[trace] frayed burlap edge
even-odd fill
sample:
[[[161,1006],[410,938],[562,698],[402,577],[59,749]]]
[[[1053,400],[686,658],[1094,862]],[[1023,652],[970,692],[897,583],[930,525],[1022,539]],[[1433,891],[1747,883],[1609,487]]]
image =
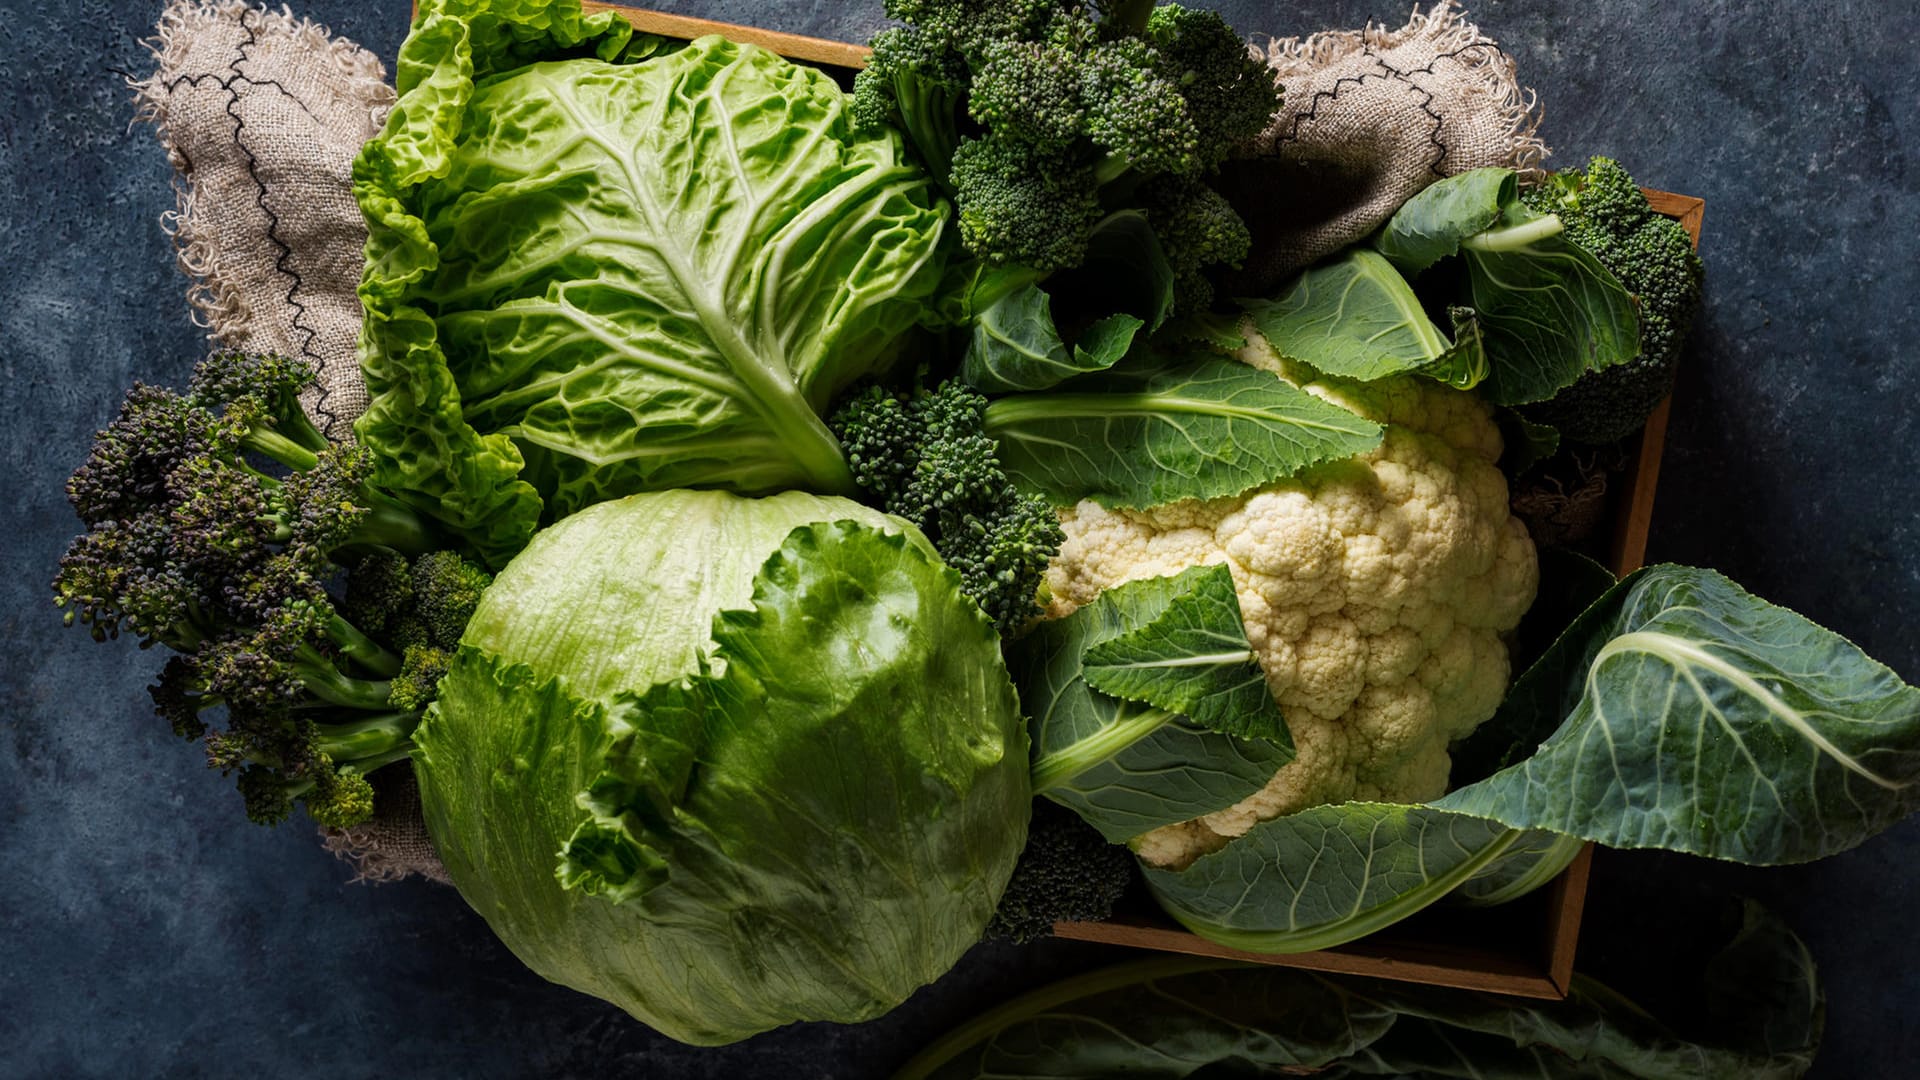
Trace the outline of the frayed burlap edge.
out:
[[[1284,87],[1288,78],[1328,65],[1368,49],[1387,50],[1424,38],[1438,51],[1453,55],[1467,74],[1501,97],[1498,108],[1511,129],[1514,150],[1512,164],[1527,180],[1544,177],[1541,161],[1551,152],[1537,133],[1544,115],[1535,92],[1518,84],[1516,61],[1468,20],[1457,0],[1441,0],[1424,14],[1416,4],[1405,25],[1396,30],[1371,22],[1359,30],[1324,31],[1301,38],[1270,39],[1264,51],[1256,49]],[[1254,149],[1261,154],[1272,153],[1287,134],[1274,127],[1255,138]]]
[[[375,790],[375,816],[363,824],[346,829],[321,828],[322,846],[330,853],[354,867],[353,883],[385,883],[399,881],[418,875],[443,885],[452,883],[426,831],[418,785],[410,767],[392,766],[369,775]]]
[[[247,341],[254,316],[241,285],[223,275],[219,238],[200,224],[204,219],[197,188],[190,178],[192,164],[173,139],[168,119],[171,93],[183,77],[175,74],[184,63],[194,36],[230,22],[298,42],[317,62],[328,65],[354,88],[354,99],[366,108],[370,128],[377,131],[394,105],[395,95],[379,57],[348,39],[333,37],[328,27],[294,15],[285,4],[277,11],[240,0],[172,0],[161,14],[154,35],[141,41],[156,63],[152,75],[125,79],[134,94],[134,124],[154,125],[173,171],[174,207],[160,214],[161,229],[174,243],[177,265],[188,279],[186,295],[193,323],[207,332],[209,340],[224,347],[239,347]]]

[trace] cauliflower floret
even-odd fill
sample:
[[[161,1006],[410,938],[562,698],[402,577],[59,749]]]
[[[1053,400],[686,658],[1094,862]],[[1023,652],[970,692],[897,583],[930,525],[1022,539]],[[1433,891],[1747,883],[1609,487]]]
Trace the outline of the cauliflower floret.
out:
[[[1152,865],[1182,867],[1266,819],[1318,804],[1354,799],[1421,802],[1445,793],[1450,765],[1447,747],[1493,715],[1510,677],[1505,639],[1532,602],[1539,578],[1534,548],[1523,524],[1509,514],[1506,481],[1495,464],[1503,445],[1489,407],[1474,396],[1409,376],[1364,384],[1323,378],[1255,348],[1242,358],[1385,426],[1382,444],[1363,456],[1316,467],[1238,498],[1182,502],[1144,512],[1111,510],[1086,501],[1060,515],[1067,539],[1048,573],[1052,617],[1061,617],[1118,584],[1223,562],[1232,573],[1250,641],[1293,736],[1298,755],[1260,791],[1226,810],[1145,834],[1133,843],[1140,856]]]

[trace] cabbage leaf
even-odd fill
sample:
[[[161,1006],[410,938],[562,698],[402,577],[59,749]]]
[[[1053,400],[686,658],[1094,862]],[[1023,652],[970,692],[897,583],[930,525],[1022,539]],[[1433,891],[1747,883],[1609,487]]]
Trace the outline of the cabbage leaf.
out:
[[[793,492],[761,499],[683,489],[600,503],[542,531],[487,592],[417,737],[416,766],[429,833],[458,890],[520,959],[541,976],[604,999],[681,1042],[717,1045],[798,1020],[853,1022],[880,1015],[944,972],[980,937],[1022,849],[1031,802],[1025,729],[993,628],[918,532],[854,502]]]
[[[615,15],[580,16],[573,3],[427,2],[399,60],[400,99],[387,126],[355,162],[355,190],[369,220],[368,266],[359,292],[368,315],[361,353],[373,405],[355,430],[376,457],[376,478],[501,562],[542,522],[632,491],[704,486],[758,494],[787,488],[848,494],[852,476],[821,416],[842,389],[890,363],[899,338],[919,321],[940,278],[947,212],[893,134],[853,129],[843,92],[825,74],[714,36],[637,63],[622,63],[630,31]]]

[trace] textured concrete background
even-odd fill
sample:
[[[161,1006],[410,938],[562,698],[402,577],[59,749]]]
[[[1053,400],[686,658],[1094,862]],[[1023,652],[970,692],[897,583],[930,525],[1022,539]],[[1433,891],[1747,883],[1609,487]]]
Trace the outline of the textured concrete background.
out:
[[[172,204],[166,165],[149,131],[128,129],[131,107],[118,72],[141,72],[158,0],[0,3],[0,200],[0,496],[7,532],[0,551],[0,893],[0,1076],[180,1075],[685,1076],[864,1076],[882,1073],[947,1024],[1042,977],[1111,960],[1104,950],[1065,943],[977,950],[952,974],[876,1024],[789,1028],[726,1050],[688,1050],[655,1037],[613,1009],[528,975],[451,891],[423,884],[357,887],[300,824],[272,831],[245,825],[232,789],[147,715],[144,688],[160,659],[62,632],[45,585],[75,526],[59,487],[132,380],[177,382],[203,348],[157,217]],[[1920,24],[1911,3],[1486,0],[1473,14],[1518,57],[1522,78],[1540,92],[1557,164],[1617,154],[1645,184],[1705,196],[1709,302],[1679,389],[1652,543],[1654,558],[1711,566],[1853,638],[1910,681],[1920,681],[1920,641],[1905,616],[1920,605],[1920,454],[1916,236],[1920,236],[1920,79],[1910,57]],[[1649,854],[1602,854],[1583,963],[1644,970],[1643,931],[1678,925],[1677,910],[1736,891],[1766,899],[1807,938],[1828,979],[1830,1036],[1815,1075],[1832,1078],[1911,1076],[1920,1048],[1920,936],[1912,928],[1920,823],[1909,822],[1857,851],[1815,866],[1762,871]],[[879,22],[878,3],[681,1],[675,11],[861,41]],[[1244,1],[1221,5],[1243,30],[1283,35],[1404,17],[1407,3],[1317,1],[1271,6]],[[303,11],[391,59],[404,32],[404,2],[309,0]]]

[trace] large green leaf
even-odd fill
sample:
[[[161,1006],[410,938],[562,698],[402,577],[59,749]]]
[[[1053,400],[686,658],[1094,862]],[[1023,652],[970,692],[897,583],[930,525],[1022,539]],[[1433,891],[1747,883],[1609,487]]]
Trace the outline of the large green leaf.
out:
[[[1640,354],[1639,319],[1634,297],[1593,256],[1566,238],[1558,218],[1533,212],[1519,202],[1514,174],[1510,170],[1481,168],[1436,182],[1402,206],[1374,240],[1374,246],[1405,274],[1420,274],[1448,256],[1462,255],[1467,271],[1465,295],[1437,295],[1428,298],[1472,308],[1488,371],[1482,393],[1494,403],[1512,405],[1546,399],[1587,372],[1626,362]],[[1430,289],[1445,289],[1449,283],[1443,275]]]
[[[1411,286],[1387,259],[1369,248],[1357,247],[1301,273],[1278,300],[1241,300],[1254,326],[1277,353],[1326,374],[1361,380],[1373,380],[1427,366],[1447,352],[1451,345],[1423,309]]]
[[[1441,900],[1523,838],[1520,831],[1490,820],[1417,806],[1355,802],[1316,807],[1255,824],[1249,832],[1179,871],[1143,866],[1147,884],[1164,909],[1186,928],[1209,940],[1255,953],[1294,953],[1333,947],[1381,929]]]
[[[1398,209],[1374,242],[1379,251],[1406,275],[1417,275],[1443,258],[1457,253],[1464,240],[1495,226],[1505,209],[1517,201],[1517,176],[1510,168],[1479,168],[1444,179],[1421,190]]]
[[[1042,623],[1010,653],[1010,665],[1032,722],[1034,791],[1074,809],[1112,841],[1124,842],[1156,828],[1221,810],[1258,791],[1293,756],[1291,743],[1262,681],[1256,684],[1265,703],[1248,701],[1247,657],[1222,664],[1218,659],[1222,643],[1246,642],[1236,600],[1219,592],[1226,568],[1193,568],[1175,577],[1145,579],[1114,588],[1066,618]],[[1094,680],[1105,680],[1139,700],[1095,689]],[[1183,677],[1182,660],[1208,673],[1200,679]],[[1270,730],[1271,738],[1244,738],[1235,733]],[[1096,675],[1090,657],[1109,661]],[[1191,707],[1194,718],[1175,710]]]
[[[1061,338],[1054,321],[1051,296],[1038,285],[1027,285],[996,302],[978,316],[960,371],[961,378],[977,390],[990,394],[1043,390],[1080,375],[1109,368],[1123,358],[1143,323],[1138,317],[1123,313],[1109,316],[1087,328],[1080,342],[1069,348]]]
[[[1310,809],[1266,821],[1182,871],[1148,869],[1147,880],[1168,913],[1203,936],[1247,949],[1290,952],[1353,939],[1465,886],[1460,899],[1482,903],[1510,899],[1542,884],[1587,840],[1618,847],[1652,847],[1760,865],[1808,861],[1853,848],[1920,807],[1920,693],[1844,639],[1784,609],[1763,602],[1711,571],[1658,565],[1606,589],[1515,684],[1496,716],[1456,749],[1456,767],[1472,781],[1427,806],[1348,804]],[[1593,593],[1596,576],[1571,562],[1560,608]]]
[[[890,363],[896,340],[922,317],[941,276],[946,215],[926,174],[908,160],[896,135],[854,129],[843,92],[826,74],[714,36],[639,63],[622,64],[628,25],[610,14],[583,20],[575,3],[428,0],[399,60],[400,99],[387,125],[355,162],[355,189],[371,228],[361,298],[368,314],[361,357],[374,402],[356,431],[374,453],[378,479],[501,561],[541,522],[620,494],[685,486],[745,491],[851,491],[851,474],[819,414],[846,385]]]
[[[1822,1032],[1825,1003],[1806,947],[1778,920],[1749,903],[1742,928],[1709,959],[1703,972],[1672,972],[1690,991],[1673,1015],[1656,1017],[1610,987],[1576,974],[1565,1001],[1539,1001],[1191,957],[1163,957],[1105,968],[1035,990],[989,1010],[934,1042],[894,1074],[894,1080],[1055,1080],[1066,1077],[1121,1076],[1158,1080],[1213,1076],[1381,1076],[1417,1080],[1791,1080],[1809,1069]]]
[[[1478,314],[1491,370],[1482,391],[1495,404],[1511,405],[1544,400],[1588,372],[1633,360],[1641,352],[1637,303],[1612,274],[1589,253],[1563,236],[1554,235],[1531,241],[1520,247],[1469,248],[1466,259],[1471,281],[1472,302]]]
[[[1623,580],[1580,619],[1514,687],[1501,711],[1564,716],[1559,728],[1527,759],[1436,802],[1440,806],[1526,828],[1545,828],[1616,847],[1653,847],[1761,865],[1809,861],[1852,848],[1920,807],[1920,692],[1838,635],[1755,597],[1716,572],[1657,565]]]
[[[1047,393],[1013,395],[992,401],[986,411],[986,430],[999,440],[1002,464],[1018,484],[1039,491],[1060,505],[1088,498],[1113,507],[1149,507],[1181,499],[1232,496],[1324,461],[1350,457],[1375,447],[1383,434],[1380,426],[1323,401],[1269,374],[1232,361],[1205,358],[1162,368],[1110,372],[1075,380]]]
[[[1125,357],[1142,329],[1151,334],[1165,321],[1173,303],[1173,272],[1155,233],[1139,211],[1125,211],[1109,215],[1092,233],[1082,265],[1049,276],[1045,288],[1034,282],[1012,289],[978,313],[959,375],[971,386],[987,394],[1044,390],[1078,375],[1108,369]],[[996,288],[991,271],[980,291],[991,294]],[[1070,342],[1056,315],[1074,325]]]

